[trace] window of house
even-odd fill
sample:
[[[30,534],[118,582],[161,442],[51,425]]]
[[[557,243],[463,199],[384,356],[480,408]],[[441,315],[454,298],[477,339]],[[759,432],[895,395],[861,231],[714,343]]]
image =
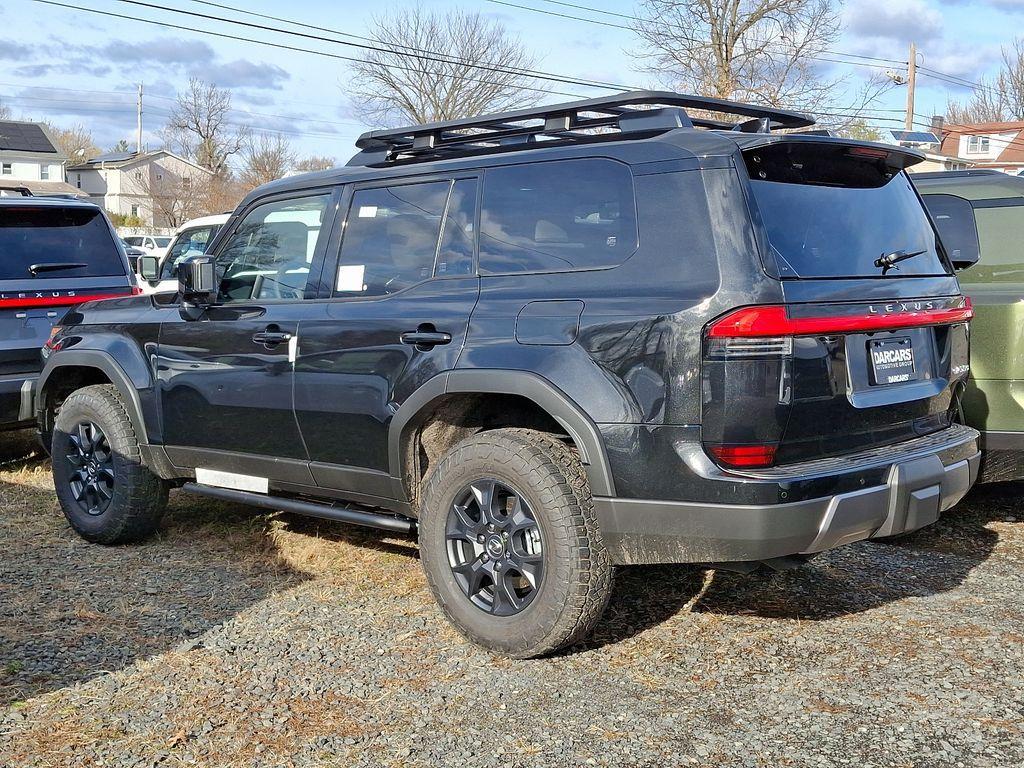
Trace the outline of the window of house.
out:
[[[354,193],[346,223],[335,287],[335,296],[384,296],[393,294],[432,277],[438,255],[440,233],[452,182],[437,181],[358,190]],[[457,235],[453,235],[451,250],[453,263],[464,264],[464,248],[460,259]],[[459,228],[457,221],[452,227],[453,232]]]
[[[143,175],[141,171],[135,171],[135,179],[141,181],[143,177]]]
[[[12,163],[6,162],[0,164],[0,172],[3,175],[13,175],[13,168]]]
[[[76,174],[76,184],[77,188],[81,189],[82,187],[82,177],[80,173]]]
[[[134,217],[138,217],[139,213],[139,206],[136,204],[132,204],[130,210],[130,215]]]
[[[191,185],[191,180],[189,176],[184,176],[181,180],[183,189],[189,189]]]
[[[630,256],[637,246],[638,238],[632,177],[628,167],[618,162],[602,159],[581,159],[530,164],[488,169],[484,175],[480,225],[480,272],[495,273],[565,271],[616,266]]]
[[[971,153],[988,153],[990,148],[990,138],[987,136],[973,135],[968,137],[967,151]]]
[[[221,277],[219,291],[221,301],[274,300],[294,300],[303,298],[311,264],[321,236],[323,220],[331,197],[328,193],[312,196],[268,202],[251,210],[228,239],[217,257],[217,270]]]
[[[50,169],[48,165],[44,164],[40,166],[40,180],[49,180],[50,176]]]

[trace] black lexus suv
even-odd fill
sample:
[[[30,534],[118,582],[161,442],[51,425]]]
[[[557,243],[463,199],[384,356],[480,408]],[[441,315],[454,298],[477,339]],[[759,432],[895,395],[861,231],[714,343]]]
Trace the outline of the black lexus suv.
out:
[[[34,197],[27,194],[0,198],[0,432],[33,426],[35,422],[32,392],[42,365],[40,350],[50,335],[52,326],[68,307],[86,300],[131,294],[136,287],[128,263],[111,224],[101,209],[92,204],[69,199]]]
[[[913,151],[804,132],[814,121],[795,113],[669,93],[631,92],[612,97],[362,135],[348,167],[276,181],[249,194],[206,252],[179,267],[179,293],[84,304],[69,313],[49,343],[37,401],[42,432],[52,436],[56,493],[71,524],[86,539],[107,544],[138,539],[156,529],[169,488],[416,535],[429,584],[444,613],[468,639],[515,658],[543,654],[582,638],[603,614],[615,566],[642,563],[788,564],[848,542],[897,535],[927,525],[966,494],[978,472],[978,432],[957,422],[958,403],[968,372],[968,303],[905,168],[922,158]]]

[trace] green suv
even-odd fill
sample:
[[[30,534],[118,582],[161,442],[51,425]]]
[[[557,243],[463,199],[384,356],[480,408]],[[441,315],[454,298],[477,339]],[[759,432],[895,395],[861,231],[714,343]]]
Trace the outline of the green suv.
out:
[[[932,215],[951,259],[962,263],[981,257],[976,265],[958,275],[964,293],[972,299],[976,315],[972,324],[971,373],[962,403],[966,423],[982,431],[983,453],[980,482],[1024,479],[1024,177],[1010,176],[998,171],[976,170],[917,174],[912,177]]]

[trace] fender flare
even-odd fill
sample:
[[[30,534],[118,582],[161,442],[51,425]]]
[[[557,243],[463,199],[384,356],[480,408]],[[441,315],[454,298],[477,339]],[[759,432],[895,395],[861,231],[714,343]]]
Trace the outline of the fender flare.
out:
[[[109,352],[93,349],[71,349],[60,351],[52,355],[46,363],[38,379],[36,399],[36,407],[37,413],[41,412],[45,401],[45,394],[50,377],[57,369],[70,367],[89,368],[100,370],[120,392],[126,409],[140,443],[149,444],[148,433],[142,414],[142,409],[137,386]]]
[[[388,450],[391,475],[402,481],[402,459],[401,452],[402,438],[409,424],[437,399],[448,394],[498,394],[522,396],[531,401],[553,418],[566,430],[579,452],[593,496],[614,496],[614,482],[601,434],[596,425],[579,405],[548,380],[531,372],[497,369],[461,369],[438,374],[424,383],[404,401],[392,418],[388,438]]]

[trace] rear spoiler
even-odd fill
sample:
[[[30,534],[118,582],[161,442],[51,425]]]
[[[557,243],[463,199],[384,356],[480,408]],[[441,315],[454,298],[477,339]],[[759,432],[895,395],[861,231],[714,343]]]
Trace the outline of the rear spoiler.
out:
[[[800,133],[766,135],[762,134],[752,134],[736,141],[744,154],[752,150],[778,144],[788,143],[811,144],[821,146],[848,147],[847,154],[853,157],[884,159],[886,165],[897,171],[902,171],[925,160],[925,153],[906,147],[830,136],[799,132]]]

